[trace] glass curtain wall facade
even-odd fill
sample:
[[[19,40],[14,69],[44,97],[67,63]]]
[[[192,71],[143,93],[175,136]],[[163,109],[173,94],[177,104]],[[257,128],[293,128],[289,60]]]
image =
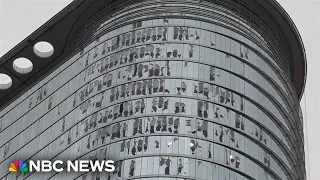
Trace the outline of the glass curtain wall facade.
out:
[[[103,11],[94,17],[100,21],[89,20],[75,37],[75,54],[56,70],[19,98],[15,107],[8,107],[0,112],[0,179],[6,180],[35,179],[56,179],[98,180],[107,179],[180,180],[184,179],[205,180],[305,180],[304,162],[303,141],[303,134],[297,130],[303,125],[298,112],[298,100],[288,72],[281,44],[276,35],[266,37],[263,25],[256,27],[254,23],[242,18],[241,13],[245,14],[240,1],[153,1],[127,1],[127,7],[119,8],[111,15]],[[8,174],[9,164],[15,159],[48,159],[52,160],[101,159],[111,159],[116,161],[116,171],[112,173],[28,173]],[[113,7],[123,6],[119,3]]]

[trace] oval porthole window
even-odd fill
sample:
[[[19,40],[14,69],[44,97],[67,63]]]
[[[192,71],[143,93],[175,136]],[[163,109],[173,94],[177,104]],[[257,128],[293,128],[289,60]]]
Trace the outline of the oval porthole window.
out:
[[[10,88],[12,84],[12,80],[11,77],[5,74],[0,73],[0,89],[3,90],[8,89]]]
[[[39,57],[44,58],[48,58],[52,56],[54,52],[54,47],[49,43],[44,41],[40,41],[42,42],[39,42],[35,44],[33,50],[34,48],[34,53]]]
[[[32,71],[33,67],[33,64],[29,59],[25,58],[20,58],[16,59],[13,63],[13,67],[15,71],[21,74],[26,74]]]

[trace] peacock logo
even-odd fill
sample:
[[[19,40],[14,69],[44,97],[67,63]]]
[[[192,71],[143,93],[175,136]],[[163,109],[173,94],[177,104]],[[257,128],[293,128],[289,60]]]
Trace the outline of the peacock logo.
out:
[[[14,162],[10,164],[9,171],[10,172],[17,172],[19,170],[21,172],[28,172],[28,168],[26,164],[27,163],[25,163],[21,160],[17,161],[19,160],[15,160]]]

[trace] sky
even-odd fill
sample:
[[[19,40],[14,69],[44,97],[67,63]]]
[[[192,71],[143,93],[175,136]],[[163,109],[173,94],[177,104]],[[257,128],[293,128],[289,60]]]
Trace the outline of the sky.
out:
[[[317,43],[320,42],[320,0],[278,0],[294,21],[303,39],[307,55],[308,70],[306,87],[304,96],[301,101],[301,105],[304,112],[304,120],[307,168],[307,172],[308,180],[320,180],[320,172],[318,168],[320,165],[320,158],[319,154],[320,150],[320,142],[318,138],[318,130],[320,129],[319,114],[320,87],[318,84],[318,73],[320,65],[319,47]],[[0,57],[24,39],[52,17],[70,3],[73,0],[0,0],[0,22],[1,26],[0,31]]]

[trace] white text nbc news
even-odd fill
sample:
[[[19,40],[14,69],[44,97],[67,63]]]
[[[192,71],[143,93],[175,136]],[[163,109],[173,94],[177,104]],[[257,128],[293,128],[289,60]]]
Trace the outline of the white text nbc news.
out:
[[[105,160],[100,161],[82,160],[70,161],[66,161],[66,166],[64,166],[65,164],[63,161],[59,160],[52,162],[48,160],[40,160],[34,161],[30,160],[28,166],[29,164],[29,171],[32,172],[52,172],[50,171],[61,172],[65,170],[66,168],[67,172],[112,172],[115,170],[114,161],[110,160],[104,161]]]

